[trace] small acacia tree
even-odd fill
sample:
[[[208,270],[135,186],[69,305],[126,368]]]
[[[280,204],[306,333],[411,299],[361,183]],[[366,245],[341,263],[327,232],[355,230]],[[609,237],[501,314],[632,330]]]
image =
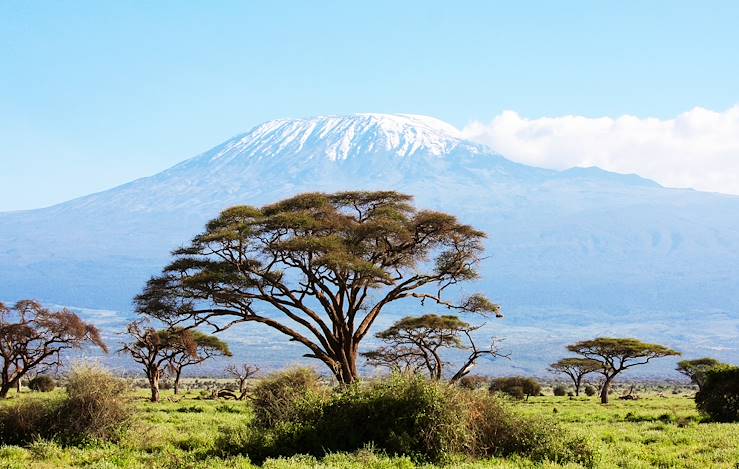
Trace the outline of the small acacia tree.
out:
[[[568,350],[589,359],[597,360],[600,364],[600,372],[604,378],[601,390],[601,402],[604,404],[608,403],[609,388],[612,381],[621,372],[632,367],[645,364],[656,358],[681,355],[680,353],[662,345],[646,343],[634,338],[617,338],[601,337],[590,340],[583,341],[567,346]]]
[[[247,381],[259,372],[259,367],[245,363],[239,365],[233,364],[228,365],[225,369],[225,373],[233,377],[237,382],[239,393],[238,399],[243,400],[247,393]]]
[[[725,365],[718,360],[711,358],[699,358],[701,359],[685,360],[679,361],[676,370],[690,379],[693,384],[697,385],[700,391],[702,388],[705,380],[705,376],[707,371],[720,366]]]
[[[432,301],[454,310],[498,314],[499,307],[478,294],[454,302],[441,296],[450,285],[478,278],[477,268],[483,248],[484,233],[457,221],[455,217],[439,212],[417,210],[411,205],[412,197],[394,192],[345,192],[336,194],[306,193],[263,207],[238,206],[225,210],[185,247],[174,251],[175,258],[159,277],[152,278],[136,301],[138,312],[175,324],[192,321],[196,324],[208,324],[219,330],[238,322],[257,322],[272,328],[309,349],[305,356],[321,360],[341,383],[351,383],[358,378],[357,366],[359,345],[386,306],[400,300]]]
[[[42,373],[50,369],[62,366],[61,354],[63,350],[83,347],[87,343],[94,345],[107,352],[107,347],[103,341],[99,331],[96,327],[83,321],[72,311],[65,309],[54,311],[43,307],[37,301],[24,300],[18,302],[10,309],[0,302],[0,357],[2,364],[0,371],[0,398],[6,398],[9,390],[18,385],[22,377],[32,370]]]
[[[455,383],[470,372],[479,358],[483,356],[495,357],[500,355],[494,344],[486,349],[478,349],[471,334],[482,326],[472,326],[456,316],[430,314],[417,317],[406,317],[398,321],[389,328],[374,335],[386,344],[379,348],[362,354],[370,365],[388,367],[394,370],[416,372],[425,369],[431,379],[441,380],[446,363],[441,356],[442,350],[452,348],[466,350],[470,353],[464,363],[449,381]]]
[[[168,331],[175,340],[169,345],[178,351],[167,361],[167,367],[174,377],[173,389],[174,394],[178,394],[179,388],[179,384],[183,368],[190,366],[199,364],[211,358],[221,356],[231,357],[232,355],[228,345],[217,337],[196,330],[178,331]]]
[[[569,376],[573,383],[575,390],[575,395],[579,396],[580,390],[582,383],[583,377],[588,374],[599,371],[601,370],[602,366],[601,362],[595,359],[572,357],[574,358],[564,358],[550,365],[550,370],[556,373],[561,373]]]
[[[179,328],[171,328],[159,330],[147,326],[141,321],[135,321],[129,325],[127,330],[132,339],[130,343],[124,344],[120,351],[131,355],[134,361],[142,365],[149,383],[151,394],[150,400],[158,403],[160,396],[159,384],[165,370],[169,367],[181,371],[182,367],[201,362],[214,355],[231,355],[228,346],[217,338],[203,334],[195,330]],[[176,373],[176,380],[179,381],[179,373]]]

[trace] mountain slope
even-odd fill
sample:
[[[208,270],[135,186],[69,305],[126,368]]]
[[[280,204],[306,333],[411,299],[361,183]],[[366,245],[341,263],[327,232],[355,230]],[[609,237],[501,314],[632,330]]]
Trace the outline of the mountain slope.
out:
[[[54,303],[128,310],[131,298],[167,259],[168,251],[186,241],[223,208],[235,204],[262,205],[299,192],[365,189],[393,189],[415,195],[417,206],[448,211],[489,233],[490,258],[485,262],[481,286],[511,313],[509,323],[527,323],[531,311],[560,311],[537,319],[540,326],[570,320],[572,327],[620,321],[623,317],[692,318],[707,312],[727,312],[734,320],[739,302],[739,197],[665,188],[634,175],[620,175],[589,167],[558,172],[514,163],[480,145],[462,139],[456,128],[432,118],[408,115],[360,114],[267,122],[212,149],[156,175],[45,209],[0,214],[0,298],[39,297]],[[561,311],[583,311],[570,319]]]

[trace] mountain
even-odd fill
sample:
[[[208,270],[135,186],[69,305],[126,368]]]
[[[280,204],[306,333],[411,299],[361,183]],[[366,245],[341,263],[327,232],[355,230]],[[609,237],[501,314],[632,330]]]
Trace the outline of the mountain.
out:
[[[735,343],[739,320],[739,197],[664,187],[635,175],[621,175],[590,167],[556,171],[517,164],[474,142],[466,141],[456,128],[437,119],[413,115],[360,114],[270,121],[156,175],[44,209],[0,213],[0,299],[35,297],[58,304],[129,311],[131,298],[167,260],[169,251],[187,241],[224,207],[237,204],[262,205],[299,192],[363,189],[392,189],[415,195],[417,206],[447,211],[488,233],[489,258],[483,263],[480,287],[505,307],[508,319],[490,326],[523,343],[554,347],[575,334],[617,333],[629,330],[643,338],[656,338],[678,347],[700,342],[700,350],[729,357],[739,356]]]

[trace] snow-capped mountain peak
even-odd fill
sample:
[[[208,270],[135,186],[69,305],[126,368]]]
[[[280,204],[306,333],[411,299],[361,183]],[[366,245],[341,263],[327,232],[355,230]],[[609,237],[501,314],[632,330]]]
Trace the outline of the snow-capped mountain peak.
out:
[[[308,158],[325,158],[332,161],[338,161],[381,154],[408,157],[418,154],[442,156],[461,146],[474,153],[478,153],[481,147],[463,140],[460,131],[453,126],[440,120],[427,116],[404,114],[361,113],[341,116],[322,116],[300,119],[282,119],[266,122],[197,157],[198,162],[218,162],[222,164],[238,159],[267,159],[309,153]]]

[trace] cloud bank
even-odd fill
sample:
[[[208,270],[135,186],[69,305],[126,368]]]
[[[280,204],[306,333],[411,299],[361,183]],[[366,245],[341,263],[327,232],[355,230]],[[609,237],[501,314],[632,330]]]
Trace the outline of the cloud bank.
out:
[[[717,112],[698,107],[670,119],[642,118],[631,116],[592,118],[577,116],[567,116],[527,119],[512,111],[504,111],[489,123],[473,122],[463,129],[463,133],[467,139],[486,144],[509,159],[527,164],[554,169],[593,166],[620,173],[635,173],[669,187],[688,187],[706,191],[739,194],[739,104],[725,111]]]

